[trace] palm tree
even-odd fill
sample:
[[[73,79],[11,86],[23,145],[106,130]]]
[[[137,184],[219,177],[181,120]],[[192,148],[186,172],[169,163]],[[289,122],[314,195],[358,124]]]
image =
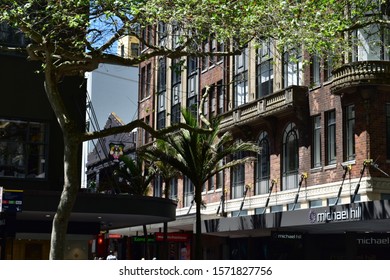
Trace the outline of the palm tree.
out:
[[[140,157],[136,157],[135,159],[121,155],[120,160],[124,164],[120,164],[116,170],[114,170],[114,177],[122,180],[123,184],[127,186],[128,193],[131,195],[146,196],[149,191],[149,186],[155,175],[153,171],[145,168],[145,161]],[[145,240],[144,249],[144,253],[145,259],[149,259],[148,243],[147,236],[148,235],[146,226],[144,223],[143,229]]]
[[[251,142],[242,142],[234,141],[231,132],[226,132],[221,135],[218,122],[213,122],[205,129],[198,129],[198,122],[191,112],[183,109],[182,113],[186,123],[190,129],[182,128],[172,133],[165,135],[162,139],[158,139],[156,145],[147,147],[144,153],[149,155],[177,169],[193,183],[195,191],[195,195],[194,200],[196,204],[196,229],[195,240],[196,244],[195,255],[195,259],[202,259],[201,228],[201,215],[200,211],[202,203],[202,186],[213,176],[223,170],[255,159],[255,157],[246,156],[245,158],[233,160],[224,164],[220,164],[225,157],[241,152],[260,152],[259,147],[255,144]],[[161,140],[170,148],[166,149],[161,149]]]

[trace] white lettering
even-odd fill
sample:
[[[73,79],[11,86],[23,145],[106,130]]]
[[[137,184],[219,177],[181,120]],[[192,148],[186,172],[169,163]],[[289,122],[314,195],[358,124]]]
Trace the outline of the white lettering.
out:
[[[318,222],[343,221],[341,220],[356,220],[361,219],[362,215],[361,214],[361,209],[362,208],[358,207],[357,208],[348,210],[337,211],[333,211],[329,212],[326,209],[325,211],[321,213],[317,213],[316,220]]]

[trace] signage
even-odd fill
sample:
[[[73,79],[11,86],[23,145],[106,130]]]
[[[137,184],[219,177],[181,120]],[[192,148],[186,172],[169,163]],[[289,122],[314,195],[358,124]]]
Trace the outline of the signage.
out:
[[[118,239],[122,238],[122,235],[120,234],[108,234],[106,238],[111,239]]]
[[[310,223],[314,224],[315,223],[325,223],[337,221],[342,221],[361,220],[362,216],[362,213],[361,206],[356,206],[358,207],[353,208],[335,211],[336,210],[324,210],[321,212],[317,212],[314,210],[310,210],[309,215],[309,219]]]
[[[134,236],[133,238],[132,236],[132,241],[135,243],[139,243],[143,242],[144,244],[145,240],[145,237],[143,236]],[[146,241],[150,242],[154,242],[155,240],[154,236],[148,236],[148,240]]]
[[[273,232],[272,235],[273,238],[276,239],[296,240],[300,240],[303,239],[303,235],[302,233],[286,232]]]
[[[121,155],[122,157],[123,153],[124,146],[123,144],[119,144],[111,143],[109,144],[110,150],[110,154],[113,159],[114,162],[118,162],[120,157]]]
[[[167,241],[172,242],[186,242],[188,241],[190,237],[189,234],[181,233],[168,233],[167,236]],[[160,232],[156,232],[158,233],[155,233],[156,241],[164,241],[164,233]]]
[[[2,211],[5,212],[22,212],[23,196],[23,191],[21,190],[8,190],[4,189],[3,191],[2,206]]]

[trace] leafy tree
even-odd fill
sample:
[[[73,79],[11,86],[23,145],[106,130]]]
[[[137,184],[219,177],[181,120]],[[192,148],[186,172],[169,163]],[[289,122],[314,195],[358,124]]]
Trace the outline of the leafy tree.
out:
[[[225,158],[239,152],[259,152],[259,148],[256,144],[249,142],[241,142],[233,141],[232,133],[226,132],[219,136],[220,132],[218,123],[213,121],[210,127],[210,131],[189,130],[184,128],[169,134],[164,137],[165,145],[158,145],[147,147],[144,153],[161,161],[177,169],[193,183],[195,191],[195,195],[194,200],[196,204],[196,240],[195,255],[196,259],[202,259],[201,230],[201,214],[202,196],[201,194],[203,185],[213,176],[223,170],[256,159],[250,156],[240,159],[233,160],[224,164],[220,164]],[[186,123],[193,128],[198,127],[198,122],[191,112],[184,110],[183,115]]]
[[[125,185],[127,185],[128,189],[130,195],[144,196],[148,194],[150,188],[150,184],[155,176],[155,173],[152,168],[150,173],[148,170],[147,165],[145,168],[145,161],[141,157],[137,157],[134,159],[123,155],[120,159],[122,163],[114,172],[114,176],[123,180]],[[144,246],[144,255],[146,259],[150,259],[149,255],[148,244],[148,233],[147,228],[145,223],[143,229],[145,241]]]
[[[155,138],[166,131],[155,132],[143,122],[136,121],[122,127],[108,129],[100,132],[88,133],[81,131],[70,113],[70,108],[62,100],[59,84],[65,77],[79,75],[97,68],[100,63],[112,63],[124,65],[135,65],[152,57],[161,56],[176,58],[189,55],[196,56],[212,55],[210,52],[203,52],[200,47],[205,39],[212,36],[221,42],[227,42],[234,37],[234,44],[229,44],[228,52],[214,53],[214,55],[227,55],[233,53],[252,40],[267,37],[276,39],[281,49],[303,44],[311,53],[344,53],[348,46],[345,42],[344,31],[364,26],[375,21],[387,24],[383,19],[374,15],[367,17],[358,17],[366,12],[375,10],[369,4],[378,4],[378,0],[308,0],[296,1],[274,0],[265,1],[243,0],[238,1],[224,0],[81,0],[1,0],[0,5],[0,22],[5,21],[22,32],[28,37],[30,44],[25,48],[11,48],[0,41],[0,51],[24,52],[30,60],[40,61],[45,75],[45,88],[49,100],[63,133],[64,143],[64,186],[57,212],[54,218],[51,240],[50,259],[64,259],[67,224],[78,192],[80,183],[77,177],[77,148],[82,142],[116,133],[126,132],[138,127],[148,130]],[[139,38],[142,44],[148,47],[148,51],[144,52],[133,58],[124,58],[114,55],[111,51],[118,39],[124,35],[131,35]],[[162,44],[155,38],[148,40],[141,35],[148,26],[156,26],[159,22],[168,23],[167,36],[175,36],[177,44]]]

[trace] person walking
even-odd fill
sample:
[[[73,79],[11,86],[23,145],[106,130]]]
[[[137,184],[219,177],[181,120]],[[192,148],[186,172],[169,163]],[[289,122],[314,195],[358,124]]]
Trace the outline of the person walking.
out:
[[[117,260],[117,258],[114,254],[113,251],[110,251],[108,256],[107,256],[106,260]]]

